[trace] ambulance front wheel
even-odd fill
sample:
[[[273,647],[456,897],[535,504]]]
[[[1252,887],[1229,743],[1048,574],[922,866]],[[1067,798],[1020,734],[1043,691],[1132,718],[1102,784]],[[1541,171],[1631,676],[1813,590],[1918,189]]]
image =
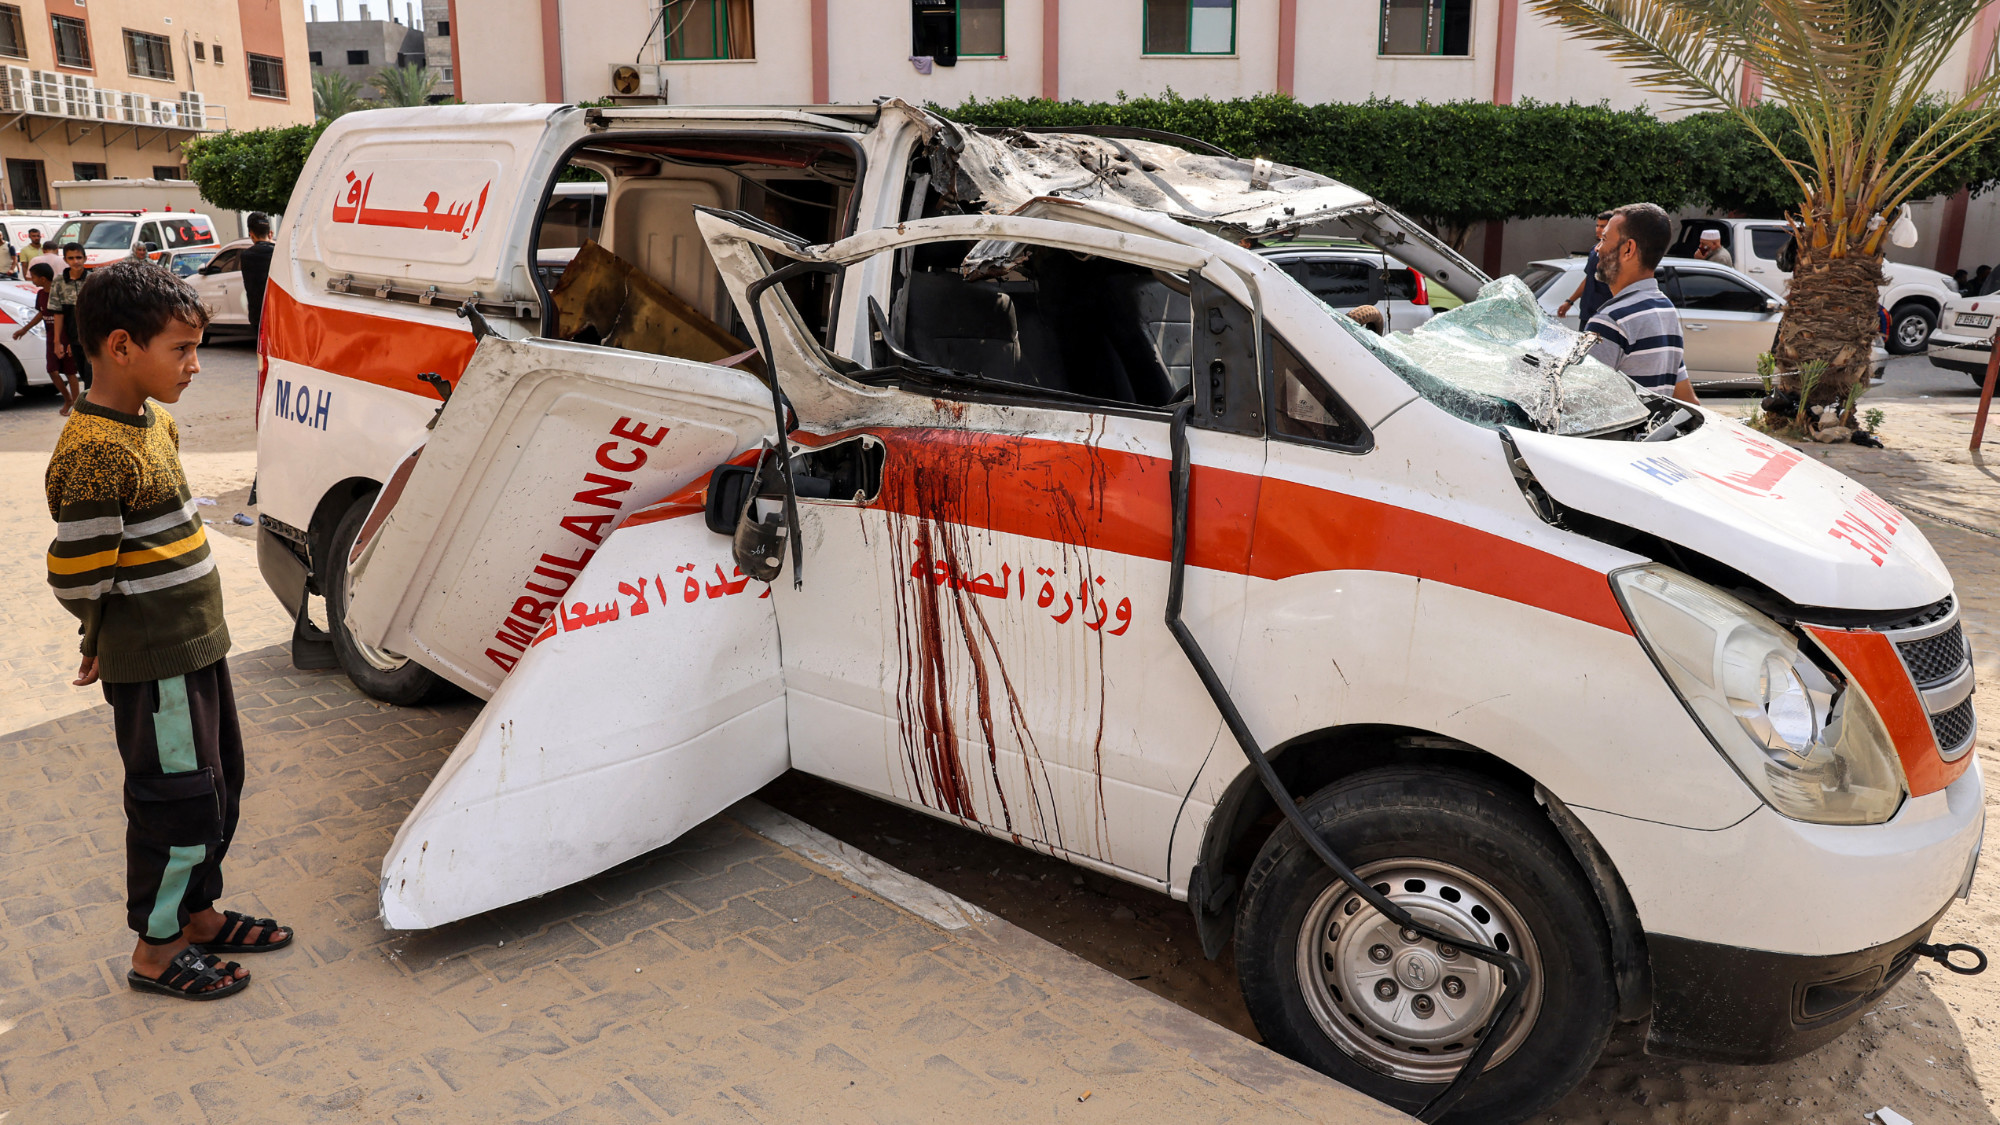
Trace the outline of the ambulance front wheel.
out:
[[[329,620],[329,630],[341,668],[362,692],[380,701],[409,707],[423,703],[443,692],[445,682],[434,673],[404,656],[365,644],[352,636],[344,622],[350,578],[347,567],[348,555],[374,500],[372,494],[354,503],[339,520],[331,540],[328,572],[323,583]]]
[[[1468,772],[1393,767],[1358,774],[1312,794],[1301,808],[1338,855],[1373,887],[1426,925],[1521,957],[1533,974],[1487,1070],[1445,1119],[1454,1122],[1520,1122],[1558,1102],[1593,1066],[1611,1031],[1616,1006],[1608,936],[1590,887],[1557,833],[1529,800]],[[1246,879],[1235,931],[1237,967],[1247,1007],[1268,1046],[1406,1112],[1419,1111],[1443,1089],[1475,1049],[1504,993],[1498,968],[1399,927],[1340,882],[1287,825],[1265,842]]]

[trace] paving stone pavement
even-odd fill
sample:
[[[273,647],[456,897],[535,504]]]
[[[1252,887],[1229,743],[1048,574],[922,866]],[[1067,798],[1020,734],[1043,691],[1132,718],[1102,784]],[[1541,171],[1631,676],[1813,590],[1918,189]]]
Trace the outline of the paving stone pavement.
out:
[[[0,736],[1,845],[10,862],[0,874],[0,1109],[14,1122],[347,1121],[852,1121],[1168,1119],[1393,1121],[1406,1119],[994,919],[952,934],[725,818],[589,882],[433,932],[389,933],[376,920],[377,867],[395,830],[476,710],[471,701],[401,710],[359,696],[340,675],[293,670],[282,646],[233,658],[251,767],[224,906],[279,917],[300,930],[292,949],[243,959],[256,975],[246,993],[200,1006],[132,993],[123,982],[131,940],[123,925],[120,776],[103,707]]]

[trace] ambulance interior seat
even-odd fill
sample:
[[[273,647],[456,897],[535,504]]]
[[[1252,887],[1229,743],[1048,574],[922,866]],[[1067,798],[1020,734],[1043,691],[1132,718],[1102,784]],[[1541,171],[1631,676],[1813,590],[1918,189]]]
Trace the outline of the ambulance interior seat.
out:
[[[969,244],[939,242],[910,250],[910,270],[894,297],[890,328],[894,344],[925,363],[1012,384],[1149,407],[1166,406],[1190,380],[1190,301],[1143,267],[1042,248],[998,280],[967,280],[959,270]]]

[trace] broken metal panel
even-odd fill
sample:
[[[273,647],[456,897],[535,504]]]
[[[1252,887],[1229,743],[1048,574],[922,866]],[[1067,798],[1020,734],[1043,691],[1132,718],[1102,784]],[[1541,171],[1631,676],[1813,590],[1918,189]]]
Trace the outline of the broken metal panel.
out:
[[[1112,204],[1162,214],[1230,240],[1283,237],[1310,228],[1356,238],[1394,254],[1467,301],[1489,278],[1468,260],[1419,225],[1362,192],[1325,176],[1289,166],[1196,153],[1157,141],[1119,139],[1075,133],[979,132],[928,114],[921,121],[940,192],[948,203],[1011,213],[1043,197]]]
[[[557,334],[561,339],[710,363],[749,351],[749,346],[639,269],[593,241],[587,241],[566,268],[552,297],[558,315]],[[761,373],[761,361],[754,358],[744,363],[746,369]]]
[[[396,929],[430,928],[565,886],[665,844],[782,774],[790,765],[776,622],[768,587],[733,572],[728,540],[711,533],[692,505],[659,505],[616,530],[567,589],[561,605],[459,743],[397,834],[383,861],[381,888],[382,922]]]

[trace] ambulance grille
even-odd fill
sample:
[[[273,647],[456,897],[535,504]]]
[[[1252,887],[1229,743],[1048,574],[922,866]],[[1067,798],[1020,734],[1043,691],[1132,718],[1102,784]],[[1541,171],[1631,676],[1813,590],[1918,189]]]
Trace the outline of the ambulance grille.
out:
[[[1971,739],[1976,727],[1976,719],[1973,700],[1969,695],[1963,702],[1948,710],[1931,716],[1932,725],[1940,751],[1949,760],[1958,756],[1954,753]]]
[[[1897,647],[1915,682],[1921,688],[1943,683],[1957,676],[1967,662],[1968,652],[1961,624],[1954,624],[1949,630],[1925,639],[1901,643]]]

